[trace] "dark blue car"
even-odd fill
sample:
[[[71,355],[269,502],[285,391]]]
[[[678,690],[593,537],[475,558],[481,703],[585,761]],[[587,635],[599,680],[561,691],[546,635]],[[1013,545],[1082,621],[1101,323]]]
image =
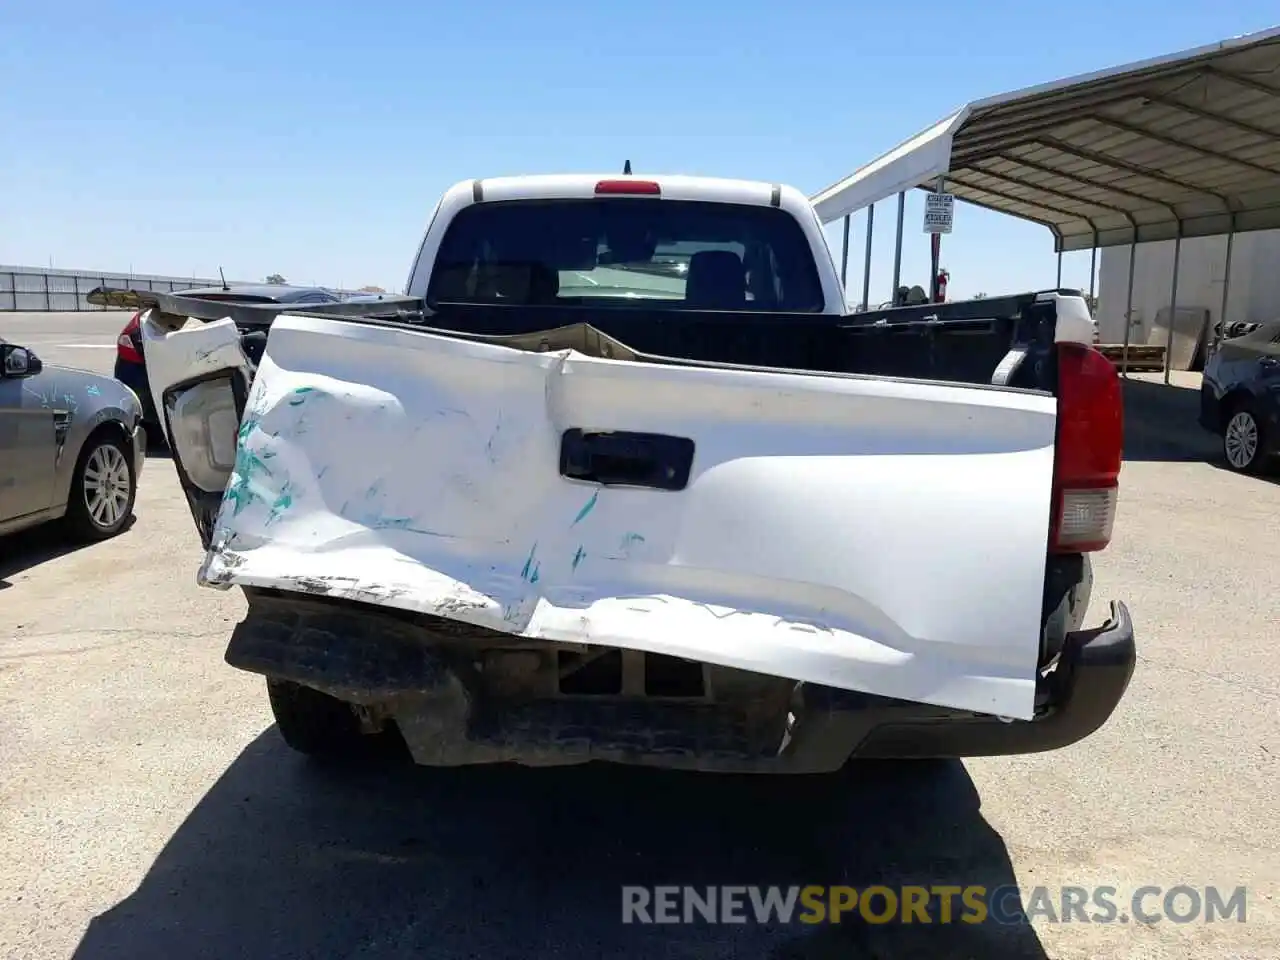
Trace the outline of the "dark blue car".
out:
[[[1230,469],[1241,472],[1261,473],[1271,467],[1280,451],[1280,321],[1258,324],[1255,329],[1241,336],[1225,340],[1206,363],[1202,380],[1200,425],[1222,438],[1222,455]]]

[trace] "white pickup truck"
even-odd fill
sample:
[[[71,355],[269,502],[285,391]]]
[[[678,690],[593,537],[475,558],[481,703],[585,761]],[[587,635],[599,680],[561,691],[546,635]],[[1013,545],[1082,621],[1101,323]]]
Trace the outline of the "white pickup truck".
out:
[[[802,194],[783,185],[703,178],[569,175],[476,180],[450,188],[431,217],[402,297],[313,307],[214,304],[174,295],[116,292],[141,308],[150,385],[207,553],[197,578],[207,587],[242,587],[249,604],[225,654],[230,665],[264,675],[280,731],[289,745],[316,757],[349,756],[398,737],[419,764],[624,762],[723,771],[827,772],[863,757],[967,756],[1045,751],[1081,740],[1105,722],[1124,694],[1136,660],[1131,621],[1119,602],[1101,627],[1081,629],[1092,584],[1088,556],[1110,540],[1121,460],[1121,395],[1115,368],[1091,347],[1092,327],[1084,301],[1070,290],[846,315],[844,294],[818,219]]]

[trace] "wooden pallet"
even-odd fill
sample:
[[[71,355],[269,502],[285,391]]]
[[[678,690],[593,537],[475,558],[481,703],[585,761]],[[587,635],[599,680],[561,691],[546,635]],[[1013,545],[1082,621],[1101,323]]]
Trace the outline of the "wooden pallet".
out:
[[[1096,344],[1097,349],[1113,363],[1122,372],[1160,372],[1164,370],[1165,360],[1165,346],[1129,344],[1127,354],[1127,366],[1125,362],[1125,348],[1123,344]]]

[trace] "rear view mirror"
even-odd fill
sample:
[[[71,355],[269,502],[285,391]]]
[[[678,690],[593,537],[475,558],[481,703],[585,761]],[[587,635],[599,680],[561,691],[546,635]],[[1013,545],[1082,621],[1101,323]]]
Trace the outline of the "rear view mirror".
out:
[[[37,357],[25,348],[9,344],[5,344],[0,347],[3,351],[3,365],[0,375],[7,379],[19,379],[37,375],[42,369],[42,364]]]

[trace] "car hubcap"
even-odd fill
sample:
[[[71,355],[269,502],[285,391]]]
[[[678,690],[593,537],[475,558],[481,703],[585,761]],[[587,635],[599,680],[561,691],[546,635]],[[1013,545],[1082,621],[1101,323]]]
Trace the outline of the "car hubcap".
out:
[[[111,527],[123,517],[128,506],[130,490],[130,479],[126,460],[118,448],[110,444],[96,447],[87,461],[84,474],[84,497],[89,514],[94,523],[101,527]]]
[[[1250,413],[1242,411],[1234,415],[1228,424],[1224,440],[1226,456],[1232,466],[1240,468],[1247,467],[1253,460],[1257,452],[1258,438],[1257,424]]]

